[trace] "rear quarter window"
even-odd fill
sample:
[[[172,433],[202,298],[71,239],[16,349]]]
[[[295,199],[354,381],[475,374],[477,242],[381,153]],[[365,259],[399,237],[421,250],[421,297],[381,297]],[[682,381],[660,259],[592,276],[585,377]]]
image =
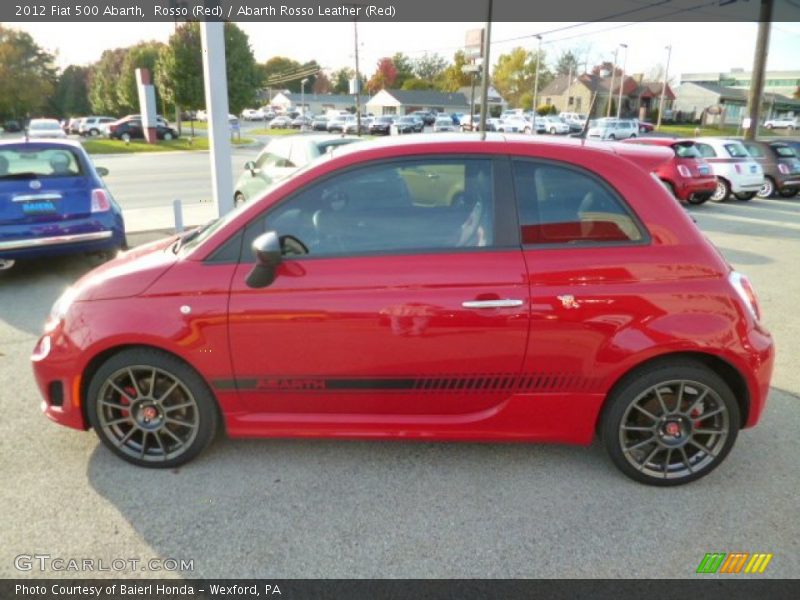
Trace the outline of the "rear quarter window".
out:
[[[624,201],[604,182],[589,172],[569,166],[523,160],[514,160],[514,175],[522,243],[528,245],[628,243],[644,241],[646,237],[642,227]]]

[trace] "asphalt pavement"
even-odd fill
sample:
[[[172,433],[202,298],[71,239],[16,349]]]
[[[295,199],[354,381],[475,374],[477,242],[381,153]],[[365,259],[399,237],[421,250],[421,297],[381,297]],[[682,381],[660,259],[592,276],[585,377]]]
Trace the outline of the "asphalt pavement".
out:
[[[800,255],[800,199],[707,204],[690,210],[697,223],[735,266],[750,276],[759,295],[766,322],[776,337],[777,361],[769,403],[759,427],[743,431],[726,462],[702,481],[672,489],[650,488],[630,481],[615,469],[597,444],[587,448],[550,445],[291,440],[218,441],[197,460],[182,468],[164,471],[136,468],[111,455],[91,432],[82,433],[54,425],[41,415],[29,357],[51,304],[66,286],[93,266],[90,259],[60,259],[34,262],[0,274],[0,474],[4,483],[0,488],[0,577],[40,576],[231,577],[479,577],[691,577],[706,552],[767,552],[775,554],[763,577],[797,577],[800,573],[800,521],[797,516],[800,469],[797,464],[800,423],[800,324],[796,307],[800,289],[796,258]],[[38,553],[62,558],[125,559],[175,558],[194,561],[194,570],[175,573],[132,570],[99,573],[16,571],[15,556]],[[121,183],[137,188],[134,174],[150,157],[136,157],[134,165],[106,163]],[[168,190],[168,174],[180,167],[155,158],[148,176]],[[201,186],[182,182],[179,187],[184,197],[200,193]],[[144,193],[120,200],[146,206],[150,196]],[[192,154],[182,168],[203,169]]]

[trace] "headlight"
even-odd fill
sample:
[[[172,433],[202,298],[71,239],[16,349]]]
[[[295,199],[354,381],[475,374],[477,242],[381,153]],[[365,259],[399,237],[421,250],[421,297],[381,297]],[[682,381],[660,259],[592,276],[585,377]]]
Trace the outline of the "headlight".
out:
[[[45,325],[45,332],[50,331],[60,322],[64,319],[68,310],[78,294],[78,290],[76,287],[70,286],[61,295],[52,306],[49,317]]]

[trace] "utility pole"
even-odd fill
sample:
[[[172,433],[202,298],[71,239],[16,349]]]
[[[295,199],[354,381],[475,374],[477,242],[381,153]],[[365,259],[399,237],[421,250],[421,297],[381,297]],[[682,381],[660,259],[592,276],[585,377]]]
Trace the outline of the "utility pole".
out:
[[[493,0],[488,0],[488,14],[484,44],[483,61],[483,70],[481,110],[480,128],[481,130],[481,139],[485,141],[486,133],[486,123],[488,108],[488,95],[489,75],[491,27],[493,10]]]
[[[662,118],[664,103],[665,93],[667,85],[672,46],[670,45],[666,46],[666,48],[668,51],[668,55],[662,85],[661,96],[660,96],[656,130],[659,130],[662,122]]]
[[[541,50],[542,38],[541,34],[535,36],[538,40],[538,46],[536,60],[536,64],[534,80],[534,87],[532,103],[532,111],[531,134],[534,135],[537,133],[535,120],[537,115],[538,95],[538,90],[539,74]]]
[[[617,66],[618,55],[619,47],[616,47],[614,55],[614,63],[612,68],[611,79],[609,86],[609,90],[607,106],[607,111],[606,118],[610,117],[611,111],[611,107],[613,95],[613,87],[615,78],[615,74]]]
[[[625,49],[625,56],[623,62],[623,67],[620,82],[619,95],[618,99],[617,114],[617,119],[619,119],[621,114],[622,95],[623,93],[624,85],[626,74],[626,68],[628,49],[628,44],[621,44],[619,45]]]
[[[568,75],[567,94],[567,102],[566,106],[565,111],[573,111],[570,107],[570,98],[571,90],[573,75],[573,66],[571,63],[570,66]]]
[[[758,31],[748,103],[748,110],[750,125],[744,132],[744,139],[752,141],[756,139],[760,118],[761,98],[763,93],[765,70],[768,54],[773,0],[761,0]]]

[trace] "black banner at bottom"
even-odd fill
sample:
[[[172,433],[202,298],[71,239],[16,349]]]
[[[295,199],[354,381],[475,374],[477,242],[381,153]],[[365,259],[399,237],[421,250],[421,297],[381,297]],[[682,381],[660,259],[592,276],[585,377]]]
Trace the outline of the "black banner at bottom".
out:
[[[737,578],[704,578],[689,580],[489,580],[485,579],[449,580],[341,580],[260,579],[256,580],[119,580],[57,579],[0,580],[0,600],[17,600],[250,600],[254,599],[309,600],[460,600],[605,599],[646,598],[650,600],[684,598],[708,600],[764,599],[777,600],[800,598],[800,580],[760,580]]]

